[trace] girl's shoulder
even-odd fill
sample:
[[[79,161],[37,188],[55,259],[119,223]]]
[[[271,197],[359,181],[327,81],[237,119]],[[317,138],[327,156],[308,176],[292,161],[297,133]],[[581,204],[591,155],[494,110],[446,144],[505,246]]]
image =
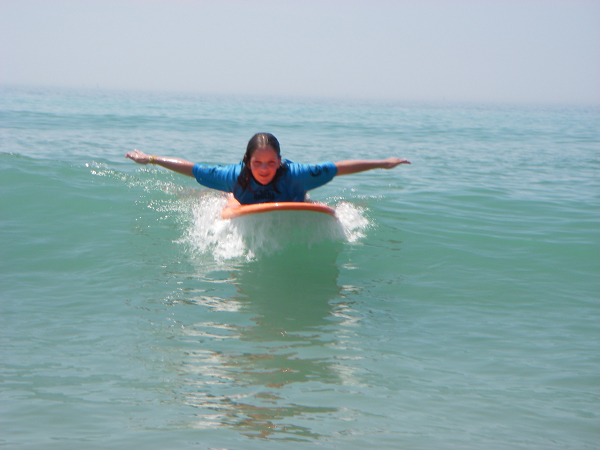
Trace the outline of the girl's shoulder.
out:
[[[303,164],[285,160],[287,171],[293,176],[309,177],[334,176],[337,172],[337,168],[333,162],[325,162],[313,164]]]

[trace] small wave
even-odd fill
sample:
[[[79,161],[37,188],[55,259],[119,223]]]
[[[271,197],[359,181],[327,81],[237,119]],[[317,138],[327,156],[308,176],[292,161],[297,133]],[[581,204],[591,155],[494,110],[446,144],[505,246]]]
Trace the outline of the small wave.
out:
[[[139,168],[135,174],[124,173],[110,168],[102,163],[93,162],[85,165],[92,175],[120,180],[132,188],[140,188],[149,193],[163,192],[168,197],[146,199],[148,207],[162,213],[168,213],[184,230],[183,235],[177,242],[186,245],[194,255],[207,256],[217,262],[241,260],[253,260],[261,256],[281,252],[293,245],[309,247],[325,242],[352,243],[362,238],[370,223],[365,216],[365,210],[339,198],[333,199],[331,203],[336,212],[336,220],[328,215],[302,211],[278,212],[246,216],[231,220],[221,219],[221,212],[228,202],[225,195],[216,191],[192,189],[182,186],[174,180],[172,175],[163,173],[153,168]]]
[[[189,246],[195,253],[210,254],[218,261],[237,259],[253,260],[262,255],[267,255],[283,251],[289,246],[299,244],[309,247],[324,242],[354,242],[364,236],[363,231],[369,226],[369,222],[364,216],[364,211],[347,202],[341,202],[334,206],[337,220],[327,215],[298,211],[278,212],[246,216],[231,220],[221,219],[221,212],[227,203],[226,196],[211,193],[201,196],[191,206],[191,221],[188,223],[186,233],[181,242]]]

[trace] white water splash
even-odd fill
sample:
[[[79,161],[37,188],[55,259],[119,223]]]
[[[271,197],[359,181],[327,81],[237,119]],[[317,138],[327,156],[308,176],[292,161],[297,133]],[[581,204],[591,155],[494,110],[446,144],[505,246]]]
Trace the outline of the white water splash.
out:
[[[348,242],[354,242],[363,237],[365,237],[363,231],[371,224],[364,215],[364,209],[347,202],[340,202],[335,206],[336,216],[342,227],[345,236]]]
[[[220,261],[243,258],[250,260],[262,254],[271,254],[282,250],[291,244],[301,243],[310,246],[326,241],[339,242],[354,242],[364,236],[363,231],[369,226],[369,222],[363,215],[364,211],[347,202],[341,202],[334,206],[337,218],[312,212],[292,211],[253,215],[227,220],[221,219],[221,212],[227,202],[224,196],[212,193],[202,196],[191,205],[191,219],[182,242],[191,247],[192,251],[204,254],[211,253],[215,260]]]

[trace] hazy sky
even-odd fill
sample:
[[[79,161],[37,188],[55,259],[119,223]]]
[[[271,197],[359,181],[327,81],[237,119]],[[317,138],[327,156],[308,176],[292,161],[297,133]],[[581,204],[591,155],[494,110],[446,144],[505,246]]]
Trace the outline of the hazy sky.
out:
[[[13,84],[188,91],[204,93],[256,94],[438,101],[487,101],[553,103],[600,103],[600,0],[283,0],[276,1],[246,0],[0,0],[0,84]]]

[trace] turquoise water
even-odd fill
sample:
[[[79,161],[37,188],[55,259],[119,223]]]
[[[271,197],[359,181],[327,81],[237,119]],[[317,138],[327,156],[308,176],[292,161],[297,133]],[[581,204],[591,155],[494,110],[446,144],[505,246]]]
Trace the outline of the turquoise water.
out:
[[[482,105],[415,105],[10,88],[0,90],[0,445],[6,448],[288,449],[572,449],[599,448],[600,378],[600,110],[596,108],[522,107]],[[239,162],[248,139],[257,131],[272,131],[280,140],[284,157],[301,162],[396,156],[409,158],[413,165],[338,178],[310,195],[336,208],[339,221],[302,212],[227,221],[218,218],[224,198],[182,176],[124,159],[131,148],[208,163]]]

